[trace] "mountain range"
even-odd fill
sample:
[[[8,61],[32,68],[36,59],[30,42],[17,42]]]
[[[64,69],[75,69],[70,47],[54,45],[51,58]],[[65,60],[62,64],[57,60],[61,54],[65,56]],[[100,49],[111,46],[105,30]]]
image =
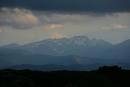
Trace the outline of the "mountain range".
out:
[[[35,42],[23,45],[14,44],[10,44],[5,46],[0,47],[0,68],[2,68],[14,66],[16,67],[17,65],[21,67],[21,65],[27,65],[35,67],[35,65],[40,67],[44,65],[45,68],[45,65],[57,66],[54,68],[57,68],[58,64],[62,69],[64,65],[65,66],[69,66],[71,70],[72,68],[73,70],[74,66],[82,67],[84,66],[90,68],[90,66],[94,66],[109,65],[120,65],[124,67],[129,68],[130,66],[130,40],[127,40],[121,43],[117,44],[112,44],[108,42],[103,40],[91,39],[90,39],[86,36],[75,36],[70,38],[52,39],[48,39],[37,42]],[[80,69],[82,68],[77,68]],[[73,65],[73,69],[72,67]]]

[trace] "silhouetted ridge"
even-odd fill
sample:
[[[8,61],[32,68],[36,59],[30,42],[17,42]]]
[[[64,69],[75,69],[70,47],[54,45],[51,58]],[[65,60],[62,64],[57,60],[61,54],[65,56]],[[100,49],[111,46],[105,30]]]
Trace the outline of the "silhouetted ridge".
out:
[[[129,87],[130,85],[129,80],[130,82],[130,70],[122,70],[121,67],[115,66],[105,66],[98,69],[99,70],[91,71],[67,71],[65,70],[61,71],[43,72],[39,71],[25,70],[14,70],[8,69],[4,70],[0,70],[0,87]]]

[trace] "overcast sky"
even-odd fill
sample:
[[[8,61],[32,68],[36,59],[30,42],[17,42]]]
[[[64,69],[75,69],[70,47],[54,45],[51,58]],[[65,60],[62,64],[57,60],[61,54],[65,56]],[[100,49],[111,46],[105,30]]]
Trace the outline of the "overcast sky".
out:
[[[0,0],[0,45],[3,45],[12,43],[16,43],[23,44],[37,41],[49,38],[53,38],[55,36],[58,38],[65,37],[69,37],[81,35],[85,35],[91,38],[103,39],[112,43],[119,43],[125,40],[130,39],[130,0]]]

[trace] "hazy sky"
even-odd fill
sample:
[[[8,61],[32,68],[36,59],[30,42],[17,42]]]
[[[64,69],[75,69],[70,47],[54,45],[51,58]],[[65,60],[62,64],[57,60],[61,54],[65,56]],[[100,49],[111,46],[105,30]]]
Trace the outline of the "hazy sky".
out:
[[[58,38],[65,37],[69,37],[81,35],[85,35],[89,37],[90,38],[94,38],[103,39],[110,42],[114,43],[118,43],[128,39],[130,39],[130,1],[128,0],[0,0],[0,45],[3,45],[11,43],[17,43],[21,44],[26,43],[33,42],[49,38],[52,38],[56,36]]]

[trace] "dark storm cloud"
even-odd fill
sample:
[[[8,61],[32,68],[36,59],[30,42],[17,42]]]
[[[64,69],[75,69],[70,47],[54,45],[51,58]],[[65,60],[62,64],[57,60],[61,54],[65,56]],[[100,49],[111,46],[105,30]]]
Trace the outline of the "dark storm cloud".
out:
[[[18,7],[30,9],[34,10],[51,11],[68,12],[97,12],[101,13],[108,12],[130,12],[130,0],[0,0],[0,7]]]

